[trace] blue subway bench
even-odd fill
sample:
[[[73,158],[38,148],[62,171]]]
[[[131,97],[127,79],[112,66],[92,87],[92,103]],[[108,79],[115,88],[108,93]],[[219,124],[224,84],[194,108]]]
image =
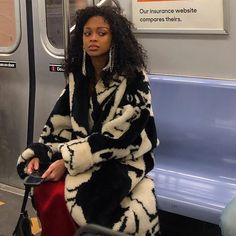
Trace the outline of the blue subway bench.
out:
[[[236,197],[236,81],[219,80],[168,76],[150,75],[154,113],[156,121],[158,136],[160,140],[160,145],[155,151],[156,162],[155,167],[151,173],[155,181],[155,187],[158,199],[159,207],[162,210],[173,213],[216,224],[218,224],[220,215],[226,204],[234,197]]]

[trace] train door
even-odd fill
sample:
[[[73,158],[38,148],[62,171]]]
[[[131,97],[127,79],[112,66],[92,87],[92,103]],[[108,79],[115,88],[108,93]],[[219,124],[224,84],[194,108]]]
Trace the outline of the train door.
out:
[[[0,183],[20,187],[22,186],[22,182],[19,178],[16,172],[16,161],[18,156],[27,145],[33,141],[36,143],[49,114],[66,83],[62,65],[64,57],[64,46],[67,42],[63,38],[63,33],[66,29],[65,21],[67,24],[67,29],[71,28],[74,22],[76,9],[96,4],[100,5],[107,4],[112,4],[112,0],[37,0],[33,1],[29,0],[0,0],[0,156]],[[65,11],[65,7],[68,7],[68,11]],[[69,22],[64,20],[69,18]],[[70,17],[66,16],[68,13]]]
[[[27,29],[27,23],[26,6],[24,1],[14,0],[0,0],[0,164],[0,183],[10,183],[17,186],[18,181],[18,177],[16,177],[16,159],[22,149],[27,144],[28,120],[29,83],[29,67]]]

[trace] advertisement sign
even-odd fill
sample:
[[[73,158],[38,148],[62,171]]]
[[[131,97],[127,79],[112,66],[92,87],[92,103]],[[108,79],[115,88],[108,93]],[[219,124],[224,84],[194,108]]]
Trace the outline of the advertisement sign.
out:
[[[202,33],[223,34],[227,33],[226,27],[225,14],[225,0],[132,0],[132,20],[137,31],[138,32],[149,32],[172,33]]]

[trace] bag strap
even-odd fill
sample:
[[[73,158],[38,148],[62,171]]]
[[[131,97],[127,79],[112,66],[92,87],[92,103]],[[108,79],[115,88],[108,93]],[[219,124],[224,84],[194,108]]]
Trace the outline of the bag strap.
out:
[[[21,209],[21,213],[24,213],[26,208],[27,201],[29,196],[29,194],[31,190],[31,186],[26,186],[25,184],[25,191],[22,205]]]
[[[16,236],[18,227],[21,219],[26,214],[28,213],[25,213],[26,205],[28,200],[29,194],[31,190],[31,186],[26,186],[25,184],[25,189],[23,201],[21,208],[21,210],[20,215],[15,228],[13,234],[13,236]]]

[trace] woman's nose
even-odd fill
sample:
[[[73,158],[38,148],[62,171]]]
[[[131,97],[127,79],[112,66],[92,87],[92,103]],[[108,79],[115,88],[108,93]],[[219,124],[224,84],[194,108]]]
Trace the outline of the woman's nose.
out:
[[[96,41],[97,39],[96,33],[92,33],[90,39],[92,41]]]

